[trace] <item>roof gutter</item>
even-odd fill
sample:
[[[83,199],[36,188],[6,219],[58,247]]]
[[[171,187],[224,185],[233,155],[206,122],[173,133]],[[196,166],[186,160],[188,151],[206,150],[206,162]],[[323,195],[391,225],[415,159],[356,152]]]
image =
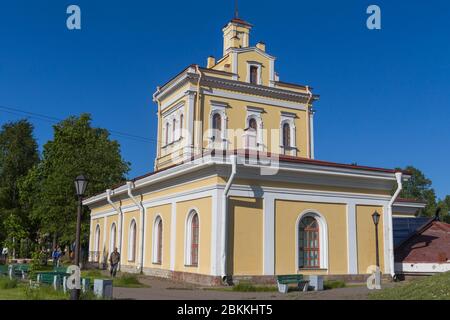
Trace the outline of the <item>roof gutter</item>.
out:
[[[396,171],[395,176],[397,183],[397,188],[388,205],[388,225],[389,243],[389,247],[388,251],[389,255],[389,268],[391,276],[394,277],[395,273],[394,264],[394,255],[393,232],[392,208],[395,201],[399,195],[403,187],[402,183],[403,173],[401,172],[397,172]]]
[[[144,260],[143,262],[144,250],[144,208],[142,204],[142,201],[138,201],[133,195],[132,192],[132,188],[134,185],[131,181],[127,181],[127,193],[132,202],[140,209],[140,221],[139,228],[140,226],[139,239],[138,263],[137,268],[139,272],[142,272],[143,268]]]
[[[228,277],[227,263],[228,241],[228,237],[229,233],[228,230],[228,195],[237,171],[237,158],[235,155],[231,155],[230,158],[232,167],[232,171],[230,176],[227,182],[223,193],[222,206],[222,254],[221,258],[222,266],[222,282],[228,283],[230,279]]]

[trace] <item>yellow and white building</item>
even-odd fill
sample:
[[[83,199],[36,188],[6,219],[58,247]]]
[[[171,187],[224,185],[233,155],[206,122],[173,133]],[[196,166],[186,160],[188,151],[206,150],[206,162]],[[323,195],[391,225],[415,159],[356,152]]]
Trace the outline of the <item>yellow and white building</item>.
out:
[[[248,278],[257,281],[273,281],[275,275],[292,274],[318,274],[330,277],[362,277],[375,262],[375,229],[371,216],[376,210],[381,216],[378,229],[380,265],[383,274],[392,275],[394,271],[392,220],[394,203],[407,174],[393,170],[325,162],[314,159],[313,106],[318,99],[310,87],[281,82],[275,68],[276,58],[268,53],[264,42],[250,46],[250,24],[235,17],[223,29],[223,58],[208,57],[206,69],[192,64],[154,92],[158,118],[158,143],[153,172],[83,201],[91,210],[90,243],[91,261],[104,262],[114,247],[120,249],[122,270],[207,284],[219,284],[224,279]]]

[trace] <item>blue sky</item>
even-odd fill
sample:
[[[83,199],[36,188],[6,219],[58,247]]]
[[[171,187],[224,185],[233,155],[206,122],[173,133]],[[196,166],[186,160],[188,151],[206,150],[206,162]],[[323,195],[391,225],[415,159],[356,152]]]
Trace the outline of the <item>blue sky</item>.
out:
[[[277,57],[276,67],[282,81],[311,85],[322,98],[316,105],[315,132],[316,159],[390,168],[412,164],[419,168],[431,179],[439,197],[450,194],[450,38],[450,3],[444,0],[416,1],[369,1],[359,0],[337,1],[267,1],[240,0],[240,16],[253,24],[251,42],[265,41],[269,53]],[[132,163],[131,177],[152,171],[155,152],[156,126],[156,106],[151,99],[157,85],[161,85],[188,65],[196,62],[205,66],[207,55],[222,56],[221,28],[233,15],[234,0],[196,1],[134,1],[50,0],[28,1],[16,0],[0,2],[0,105],[60,118],[85,112],[92,113],[94,125],[147,138],[144,142],[113,135],[120,143],[124,158]],[[66,7],[71,4],[80,5],[82,13],[82,31],[69,31],[66,27]],[[366,28],[366,8],[371,4],[379,5],[382,12],[382,30],[372,32]],[[35,126],[35,134],[41,147],[52,135],[52,122],[30,118]],[[24,117],[0,110],[0,124]]]

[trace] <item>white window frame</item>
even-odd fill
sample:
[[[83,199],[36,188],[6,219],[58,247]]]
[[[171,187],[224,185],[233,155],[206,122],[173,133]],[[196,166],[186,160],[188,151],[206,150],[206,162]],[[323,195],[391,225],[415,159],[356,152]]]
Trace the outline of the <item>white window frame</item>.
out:
[[[211,101],[211,109],[209,119],[209,133],[208,135],[210,148],[213,149],[216,145],[221,149],[227,149],[228,145],[227,136],[227,127],[228,119],[226,111],[226,108],[229,108],[227,103]],[[213,139],[214,135],[213,126],[213,118],[215,114],[219,114],[221,117],[221,133],[220,140]]]
[[[155,264],[162,264],[163,256],[163,245],[164,241],[163,239],[163,235],[161,235],[162,244],[161,245],[161,261],[158,261],[158,254],[159,240],[158,227],[159,223],[163,223],[162,217],[158,214],[155,218],[153,225],[153,230],[152,235],[153,233],[152,250],[152,263]],[[164,232],[164,224],[162,224],[162,232]]]
[[[94,240],[94,262],[99,262],[99,261],[100,253],[99,255],[100,249],[100,241],[101,233],[100,226],[101,225],[97,224],[95,229]]]
[[[192,248],[191,244],[192,242],[192,221],[195,214],[197,214],[199,227],[198,232],[199,233],[198,238],[198,248],[197,269],[200,265],[200,245],[201,233],[200,228],[201,224],[199,212],[197,208],[191,208],[188,212],[185,223],[185,266],[194,267],[196,267],[192,265],[191,257],[192,255],[191,247]]]
[[[280,130],[280,153],[293,156],[297,156],[296,132],[295,119],[298,116],[294,113],[284,112],[281,113]],[[289,149],[291,150],[284,150],[285,148],[283,144],[283,138],[284,132],[283,127],[285,123],[289,124],[290,132],[290,144]]]
[[[137,240],[137,227],[136,220],[133,218],[130,223],[128,238],[128,261],[131,262],[135,262],[136,258]],[[133,249],[134,246],[134,251]]]
[[[262,63],[254,61],[247,61],[247,73],[246,82],[250,83],[250,71],[252,66],[255,67],[257,67],[257,83],[255,84],[262,85]]]
[[[326,220],[323,215],[319,212],[313,209],[309,209],[302,212],[298,217],[295,226],[295,241],[296,245],[295,260],[296,271],[300,270],[299,261],[299,245],[300,247],[299,238],[299,225],[302,219],[307,217],[311,217],[315,219],[318,223],[319,227],[319,260],[320,264],[319,269],[328,270],[328,229]]]
[[[181,140],[182,137],[180,129],[180,125],[181,115],[183,115],[183,122],[185,122],[184,110],[185,102],[183,101],[169,111],[162,114],[162,121],[164,124],[163,132],[162,137],[163,135],[163,140],[162,147],[165,148]],[[170,129],[166,130],[167,123]],[[185,123],[183,123],[183,128],[185,128]],[[175,122],[175,128],[172,127]],[[167,140],[166,138],[167,135]]]
[[[111,225],[110,231],[110,235],[109,252],[111,253],[113,252],[116,246],[117,230],[116,224],[114,221]]]
[[[263,136],[263,123],[261,115],[264,111],[264,109],[256,107],[252,107],[248,106],[247,109],[247,115],[245,121],[244,128],[248,128],[250,119],[255,119],[257,124],[257,134],[256,138],[257,146],[257,150],[262,151],[266,150],[266,146],[264,145]]]

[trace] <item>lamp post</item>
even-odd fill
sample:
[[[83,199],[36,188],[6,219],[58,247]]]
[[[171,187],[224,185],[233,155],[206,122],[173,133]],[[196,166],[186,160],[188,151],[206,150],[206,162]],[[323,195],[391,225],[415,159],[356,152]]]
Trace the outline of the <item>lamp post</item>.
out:
[[[78,175],[74,181],[76,190],[76,194],[78,198],[77,223],[76,228],[75,256],[75,265],[80,266],[80,243],[81,225],[82,203],[82,199],[84,195],[88,182],[88,180],[82,175]],[[80,289],[73,289],[71,292],[71,300],[78,300],[80,293]]]
[[[380,214],[376,211],[372,214],[372,218],[375,226],[375,233],[376,251],[376,266],[379,267],[380,267],[379,260],[379,250],[378,231],[378,227],[380,216]]]

